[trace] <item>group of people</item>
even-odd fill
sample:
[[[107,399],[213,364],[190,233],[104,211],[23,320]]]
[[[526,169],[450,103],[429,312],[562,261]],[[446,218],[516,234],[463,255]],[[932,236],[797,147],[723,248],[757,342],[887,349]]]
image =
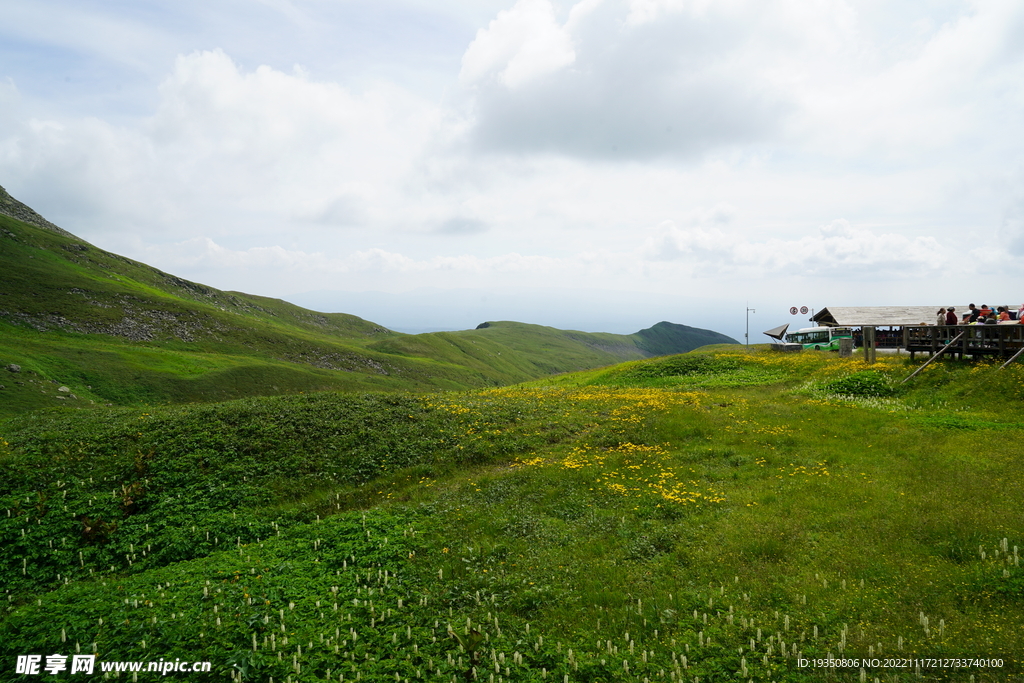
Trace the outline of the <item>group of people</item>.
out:
[[[969,312],[964,313],[959,318],[954,307],[940,308],[937,313],[935,325],[964,325],[987,324],[1010,323],[1015,322],[1024,325],[1024,304],[1018,309],[1014,311],[1007,306],[999,306],[994,310],[984,303],[979,309],[972,302],[969,306]]]

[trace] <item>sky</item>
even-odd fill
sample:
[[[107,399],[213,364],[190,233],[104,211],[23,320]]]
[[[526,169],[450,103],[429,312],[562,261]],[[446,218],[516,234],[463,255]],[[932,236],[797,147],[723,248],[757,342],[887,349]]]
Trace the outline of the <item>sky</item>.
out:
[[[517,320],[569,329],[629,333],[664,320],[722,332],[742,341],[749,321],[750,342],[769,341],[760,332],[787,322],[795,329],[809,323],[790,306],[1020,304],[1024,295],[1024,8],[1020,0],[358,0],[0,0],[0,185],[48,219],[102,248],[214,287],[280,298],[323,311],[351,313],[401,331],[471,328],[486,320]]]

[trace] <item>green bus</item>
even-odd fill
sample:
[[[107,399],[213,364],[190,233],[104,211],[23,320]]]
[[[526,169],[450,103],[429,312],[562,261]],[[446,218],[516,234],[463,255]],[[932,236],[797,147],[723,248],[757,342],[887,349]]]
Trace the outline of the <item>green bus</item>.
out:
[[[849,327],[812,327],[791,332],[786,335],[786,342],[800,344],[804,349],[823,350],[839,350],[840,339],[853,339],[853,330]]]

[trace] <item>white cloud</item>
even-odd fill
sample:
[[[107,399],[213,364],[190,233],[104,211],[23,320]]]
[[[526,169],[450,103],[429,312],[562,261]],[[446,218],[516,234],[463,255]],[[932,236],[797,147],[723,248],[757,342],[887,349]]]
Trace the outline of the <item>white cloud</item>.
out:
[[[998,233],[999,242],[1005,246],[1007,254],[1015,261],[1018,270],[1021,266],[1020,261],[1024,256],[1024,196],[1020,198],[1006,209]],[[981,250],[979,257],[984,256],[985,251]]]
[[[384,82],[357,94],[338,85],[314,81],[299,68],[287,73],[262,66],[246,74],[221,50],[180,55],[170,76],[160,85],[158,110],[136,127],[116,126],[97,119],[33,120],[3,142],[0,166],[30,183],[59,187],[69,203],[54,218],[75,227],[105,221],[108,230],[120,224],[124,231],[146,225],[198,235],[224,222],[250,221],[249,233],[301,220],[343,227],[381,220],[379,207],[396,204],[395,191],[439,123],[436,107]]]
[[[474,218],[458,217],[452,217],[442,222],[436,230],[441,233],[456,235],[466,235],[484,232],[487,230],[487,224],[483,221]]]
[[[707,16],[709,10],[715,9],[720,10],[725,9],[731,11],[736,8],[737,3],[723,0],[629,0],[626,22],[631,25],[638,25],[653,22],[668,14],[686,12],[695,18]]]
[[[20,123],[21,96],[13,80],[9,79],[5,81],[0,80],[0,130],[11,130]]]
[[[219,197],[236,197],[258,202],[259,208],[281,214],[320,215],[329,218],[341,204],[358,203],[357,196],[367,200],[378,199],[411,163],[437,123],[437,112],[429,105],[393,86],[381,84],[357,95],[337,85],[312,81],[299,67],[289,74],[264,66],[243,74],[227,55],[216,50],[179,57],[173,75],[161,85],[161,105],[150,125],[152,138],[170,155],[180,148],[187,156],[179,159],[175,177],[181,178],[185,169],[204,172]],[[186,186],[195,187],[194,181],[186,176]],[[355,212],[350,208],[343,211],[349,217]]]
[[[819,228],[816,234],[807,235],[798,239],[769,239],[759,243],[716,228],[695,227],[681,229],[669,221],[659,226],[657,235],[647,240],[643,251],[647,258],[660,261],[680,261],[690,264],[699,272],[707,274],[725,274],[743,270],[756,272],[765,276],[778,275],[821,276],[842,278],[881,277],[899,280],[920,277],[937,273],[949,265],[949,255],[933,237],[910,237],[895,233],[883,233],[851,226],[846,220],[837,220]]]
[[[182,268],[210,267],[228,269],[279,269],[304,273],[315,271],[336,274],[370,273],[381,275],[410,274],[436,272],[456,272],[472,275],[533,272],[540,273],[556,268],[572,267],[574,260],[510,253],[487,257],[465,254],[454,256],[437,256],[425,259],[416,259],[400,253],[378,248],[328,255],[321,252],[312,253],[280,247],[253,247],[235,251],[205,236],[159,247],[165,259],[169,258]]]
[[[1024,81],[1024,46],[1018,38],[1024,23],[1024,4],[1009,2],[973,2],[965,13],[927,30],[922,39],[903,44],[900,51],[872,43],[867,32],[849,32],[849,49],[828,60],[808,60],[803,71],[805,81],[798,90],[800,106],[790,132],[794,144],[819,150],[830,156],[869,159],[876,165],[892,160],[901,163],[932,163],[953,153],[961,157],[987,153],[990,142],[1005,136],[1015,148],[1024,102],[1019,84]]]
[[[488,32],[481,32],[464,57],[464,80],[475,84],[476,140],[485,149],[509,151],[550,151],[587,158],[646,159],[657,157],[690,157],[718,148],[767,139],[776,133],[793,105],[793,93],[776,82],[777,53],[789,51],[754,30],[753,20],[768,22],[762,32],[769,35],[785,22],[757,3],[678,3],[665,7],[627,5],[620,1],[577,3],[562,26],[551,27],[554,17],[546,14],[544,35],[559,36],[557,45],[573,45],[572,59],[550,60],[543,77],[516,83],[514,88],[504,79],[481,80],[479,74],[513,69],[518,52],[507,48],[509,41],[500,41],[497,19]],[[478,57],[489,46],[487,61]]]
[[[476,104],[475,139],[484,149],[517,152],[546,151],[586,158],[624,159],[687,158],[724,149],[780,145],[824,158],[837,157],[874,164],[928,162],[955,148],[961,154],[978,153],[979,126],[1003,131],[1011,141],[1019,137],[1021,117],[1009,113],[1024,114],[1024,43],[1017,39],[1024,24],[1024,5],[1012,2],[977,2],[935,24],[929,15],[893,36],[881,27],[914,15],[904,7],[881,10],[840,0],[812,3],[789,0],[731,0],[723,3],[686,0],[638,0],[577,3],[561,25],[546,3],[522,1],[483,30],[464,55],[463,80],[473,85]],[[526,34],[549,46],[562,45],[564,58],[544,61],[543,78],[517,79],[513,86],[504,75],[512,73]],[[996,100],[1007,108],[991,108]]]
[[[572,288],[588,282],[607,287],[659,290],[682,276],[708,282],[728,276],[850,280],[875,279],[898,281],[929,276],[947,269],[952,262],[946,249],[933,238],[907,236],[852,226],[845,220],[834,221],[799,239],[752,240],[722,228],[714,210],[703,213],[712,219],[708,224],[681,228],[668,220],[655,228],[650,236],[627,250],[584,250],[558,257],[514,252],[485,256],[468,253],[419,257],[388,249],[374,248],[335,253],[294,251],[279,246],[232,249],[204,237],[159,247],[163,261],[172,263],[180,273],[203,269],[237,280],[273,270],[288,283],[309,282],[309,278],[361,287],[374,286],[391,292],[414,288],[428,282],[435,286],[462,287],[472,282],[481,289],[527,283],[533,286]],[[974,269],[969,263],[957,266],[966,273]]]
[[[481,29],[463,56],[460,80],[464,85],[473,85],[495,72],[500,84],[515,89],[539,77],[572,64],[575,58],[571,37],[556,19],[554,9],[549,0],[519,0],[513,8],[499,13],[486,29]]]
[[[46,46],[51,54],[67,51],[76,53],[83,57],[100,57],[112,63],[136,69],[144,68],[142,56],[157,46],[166,47],[169,41],[168,28],[157,22],[148,23],[139,16],[133,17],[127,13],[97,11],[84,3],[62,0],[50,0],[46,2],[18,3],[4,3],[4,26],[0,28],[0,35],[8,35],[11,42],[15,39],[25,45],[35,44]]]

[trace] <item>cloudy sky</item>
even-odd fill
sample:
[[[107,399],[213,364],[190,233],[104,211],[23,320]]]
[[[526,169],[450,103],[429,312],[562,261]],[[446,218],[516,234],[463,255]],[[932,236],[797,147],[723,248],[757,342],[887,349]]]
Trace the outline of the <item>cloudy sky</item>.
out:
[[[631,332],[663,319],[713,329],[741,339],[749,306],[752,342],[778,323],[802,324],[787,312],[791,305],[1020,304],[1024,295],[1024,4],[1017,0],[314,0],[0,0],[0,185],[54,222],[101,247],[209,285],[286,299],[321,310],[350,312],[400,330],[472,327],[484,320],[510,319],[592,331]]]

